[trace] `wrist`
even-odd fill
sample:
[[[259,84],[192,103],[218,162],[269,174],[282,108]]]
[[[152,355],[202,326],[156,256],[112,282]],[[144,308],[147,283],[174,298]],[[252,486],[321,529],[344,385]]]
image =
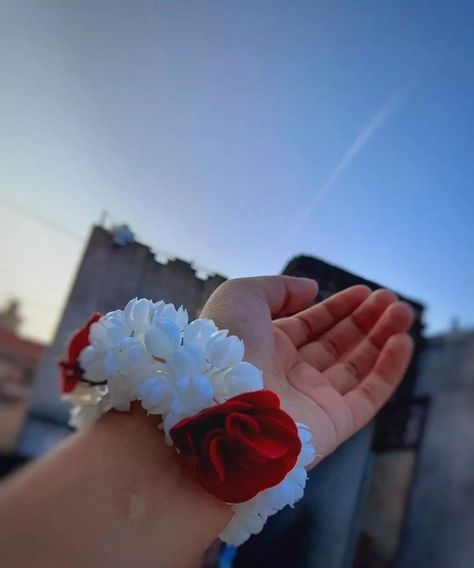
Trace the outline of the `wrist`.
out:
[[[147,416],[136,404],[129,413],[110,412],[94,425],[71,437],[59,448],[17,476],[0,490],[0,546],[3,564],[11,566],[29,565],[33,554],[37,568],[53,566],[112,566],[119,568],[137,565],[144,568],[157,566],[175,568],[198,565],[205,550],[226,524],[231,514],[230,508],[210,496],[182,469],[173,450],[165,445],[156,429],[158,419]]]
[[[93,455],[101,455],[101,460],[107,460],[107,471],[115,472],[109,482],[115,496],[117,511],[130,534],[146,531],[157,550],[165,546],[171,566],[187,565],[198,561],[207,548],[229,521],[232,513],[229,507],[206,492],[202,488],[180,461],[174,449],[165,444],[163,435],[158,429],[159,417],[148,415],[139,404],[133,404],[130,413],[110,412],[92,428],[83,433],[93,450]]]

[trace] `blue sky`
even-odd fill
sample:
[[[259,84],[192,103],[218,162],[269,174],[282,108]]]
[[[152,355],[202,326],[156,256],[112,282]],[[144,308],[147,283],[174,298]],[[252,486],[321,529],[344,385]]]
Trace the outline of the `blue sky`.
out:
[[[464,326],[474,326],[474,278],[472,217],[474,210],[474,35],[474,5],[469,2],[399,1],[321,2],[313,0],[167,1],[30,1],[2,3],[0,26],[0,233],[5,246],[0,252],[0,302],[15,294],[24,300],[25,334],[45,339],[51,338],[91,224],[107,209],[110,221],[127,221],[141,241],[232,277],[279,272],[289,257],[302,252],[314,254],[426,303],[429,332],[445,330],[456,315]]]

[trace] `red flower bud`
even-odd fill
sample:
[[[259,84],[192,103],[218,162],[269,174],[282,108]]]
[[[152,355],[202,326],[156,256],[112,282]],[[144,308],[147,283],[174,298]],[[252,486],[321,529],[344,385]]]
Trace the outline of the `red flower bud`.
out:
[[[60,375],[62,382],[62,392],[67,393],[74,389],[78,382],[82,379],[83,373],[78,361],[79,355],[83,349],[89,345],[89,333],[91,325],[100,319],[101,314],[96,312],[89,319],[85,325],[74,333],[68,345],[65,358],[59,362],[60,370]]]
[[[280,402],[277,394],[267,390],[261,390],[238,395],[193,416],[182,420],[171,428],[170,435],[174,444],[194,469],[199,482],[207,492],[228,503],[240,503],[248,500],[264,489],[277,485],[294,466],[301,449],[301,445],[296,425],[292,418],[280,408]]]

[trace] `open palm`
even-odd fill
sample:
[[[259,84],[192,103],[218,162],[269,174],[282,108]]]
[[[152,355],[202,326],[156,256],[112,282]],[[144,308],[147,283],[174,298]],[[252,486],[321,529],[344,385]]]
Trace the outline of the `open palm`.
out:
[[[201,316],[212,318],[220,328],[225,328],[245,341],[245,359],[262,369],[265,387],[278,393],[283,408],[297,421],[307,424],[312,430],[314,443],[320,457],[325,457],[367,423],[388,399],[398,385],[407,367],[412,351],[412,341],[407,332],[413,321],[413,311],[406,303],[398,301],[396,295],[387,290],[371,291],[367,286],[353,286],[309,308],[317,292],[317,284],[310,279],[282,276],[229,280],[216,290],[204,307]]]

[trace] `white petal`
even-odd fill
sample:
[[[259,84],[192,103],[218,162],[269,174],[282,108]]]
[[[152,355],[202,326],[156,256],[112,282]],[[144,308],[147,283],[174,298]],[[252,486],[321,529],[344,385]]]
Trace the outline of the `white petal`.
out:
[[[204,351],[195,345],[184,345],[169,354],[166,358],[166,363],[169,373],[176,378],[187,376],[197,375],[201,373],[205,370]]]
[[[87,405],[83,406],[76,406],[71,409],[70,416],[68,424],[73,428],[80,430],[85,428],[90,425],[94,423],[100,418],[101,414],[99,409],[97,405]]]
[[[116,311],[109,312],[102,318],[101,318],[100,322],[104,322],[105,321],[116,327],[124,327],[124,311],[122,310],[114,310]]]
[[[180,331],[184,330],[188,323],[188,313],[181,305],[177,310],[172,303],[158,302],[154,307],[152,311],[152,324],[161,319],[168,320],[176,324]]]
[[[89,381],[96,382],[102,382],[107,380],[109,374],[104,365],[106,353],[94,346],[89,345],[80,352],[79,359],[79,363],[84,372],[84,378]]]
[[[118,372],[118,366],[116,360],[115,353],[115,349],[111,349],[106,352],[106,355],[104,359],[104,366],[108,375],[112,375],[114,373]]]
[[[89,331],[89,342],[94,345],[95,345],[104,349],[108,347],[108,338],[107,334],[106,329],[99,320],[99,321],[92,324]]]
[[[109,344],[112,348],[116,346],[129,337],[129,334],[126,329],[120,326],[110,325],[109,327],[106,322],[103,324],[105,325]]]
[[[150,300],[145,299],[141,299],[136,302],[133,308],[133,328],[136,333],[144,333],[150,324],[149,314],[152,304]]]
[[[242,528],[247,532],[251,534],[258,534],[262,530],[265,523],[267,519],[267,516],[263,516],[263,517],[258,514],[243,514],[241,515],[237,515],[237,519],[241,524]]]
[[[176,320],[175,322],[178,326],[181,331],[185,329],[188,324],[188,319],[189,319],[187,310],[182,307],[184,306],[180,306],[177,311],[176,316]]]
[[[105,364],[107,368],[115,367],[122,375],[130,377],[142,373],[153,360],[141,342],[134,338],[130,337],[121,342],[119,346],[112,350],[112,358],[113,363],[109,365],[109,360],[107,357]]]
[[[163,416],[163,428],[166,434],[167,443],[170,445],[171,441],[169,434],[170,429],[182,419],[186,416],[184,414],[173,412],[171,412]]]
[[[219,538],[224,542],[230,545],[235,547],[239,546],[245,542],[250,536],[250,535],[242,526],[238,518],[234,515],[224,530],[220,533]]]
[[[169,320],[165,320],[157,319],[154,323],[147,331],[145,334],[145,344],[149,352],[155,357],[164,358],[179,346],[181,338],[180,331],[176,324]]]
[[[143,407],[152,414],[163,414],[169,412],[170,408],[172,392],[170,382],[165,379],[151,377],[142,382],[137,391],[138,398],[140,399]]]
[[[311,431],[308,426],[307,426],[302,423],[297,423],[298,433],[300,439],[302,444],[304,444],[311,441],[312,437]]]
[[[123,316],[124,320],[130,320],[132,316],[132,313],[133,307],[137,301],[137,300],[136,296],[135,298],[131,299],[126,305],[123,311]]]
[[[160,312],[159,318],[164,319],[166,319],[175,323],[176,310],[175,306],[171,303],[167,303],[162,306],[161,314]],[[157,317],[157,315],[154,316]]]
[[[293,498],[292,484],[285,478],[277,485],[267,490],[271,496],[272,506],[275,510],[280,510],[292,502]]]
[[[212,334],[217,333],[217,328],[212,320],[201,318],[203,319],[196,319],[187,326],[184,331],[184,344],[188,345],[192,344],[204,350]]]
[[[214,390],[214,397],[220,404],[232,396],[229,392],[228,384],[226,376],[226,371],[223,371],[212,374],[211,379]]]
[[[293,501],[288,505],[293,508],[296,503],[303,497],[304,493],[304,487],[298,486],[300,485],[297,485],[293,486]]]
[[[225,337],[226,329],[213,334],[209,340],[205,352],[206,359],[217,369],[223,369],[235,366],[240,363],[244,354],[244,343],[236,336]]]
[[[307,443],[302,446],[300,453],[298,457],[296,465],[299,467],[305,467],[312,463],[316,457],[316,451],[311,443]]]
[[[287,478],[293,483],[298,485],[303,488],[305,487],[307,478],[307,473],[304,467],[295,467],[287,474]]]
[[[268,518],[267,513],[260,513],[253,508],[252,500],[240,504],[231,506],[234,514],[227,526],[219,536],[220,539],[232,546],[239,546],[249,538],[253,534],[258,534],[263,528]]]
[[[172,405],[172,411],[179,414],[192,415],[212,405],[213,399],[213,388],[208,378],[204,376],[193,376],[191,377],[181,377],[176,383],[176,391],[177,395],[174,399]]]
[[[235,396],[242,393],[260,390],[263,388],[262,372],[249,362],[240,362],[225,373],[225,380],[227,384],[228,392],[228,396]]]
[[[123,374],[127,374],[129,372],[129,368],[141,355],[145,356],[146,352],[141,344],[137,342],[134,338],[126,338],[115,351],[117,364],[119,365],[119,369]]]
[[[134,400],[133,394],[130,391],[128,383],[124,378],[119,376],[114,376],[108,383],[109,392],[112,403],[113,408],[120,411],[129,411],[130,407],[130,402]]]

